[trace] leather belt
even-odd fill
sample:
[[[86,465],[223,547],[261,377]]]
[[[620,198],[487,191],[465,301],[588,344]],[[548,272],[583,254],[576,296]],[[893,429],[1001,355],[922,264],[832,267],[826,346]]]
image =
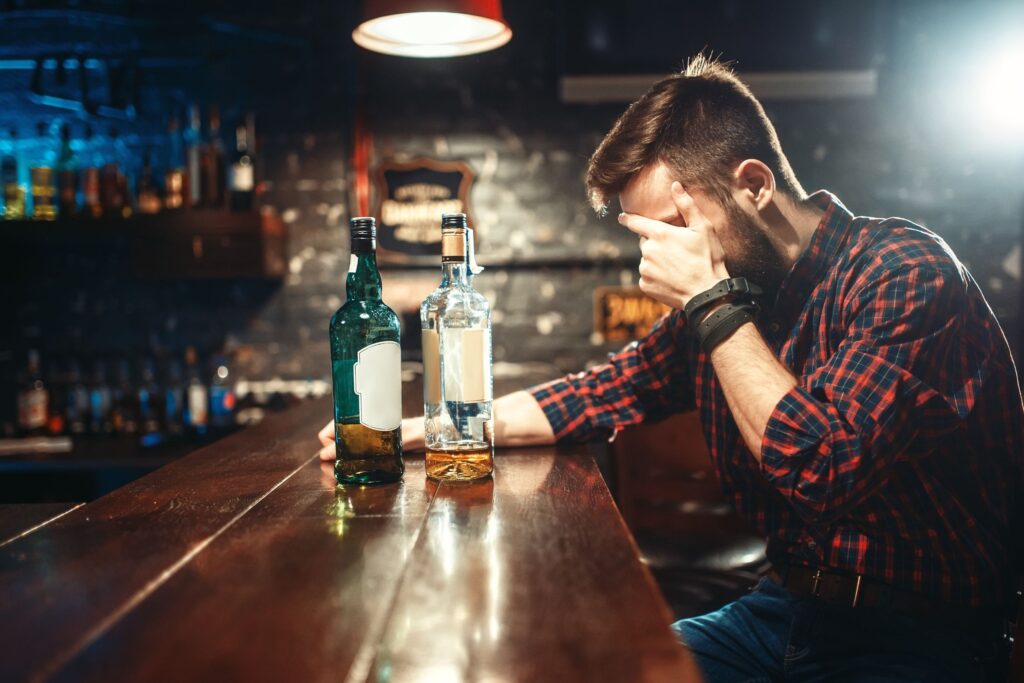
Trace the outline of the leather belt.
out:
[[[775,582],[795,595],[816,598],[827,603],[852,608],[878,608],[889,609],[920,618],[970,630],[992,626],[999,622],[998,610],[946,604],[919,593],[898,589],[889,584],[858,575],[852,575],[798,565],[784,565],[771,571],[769,575]]]

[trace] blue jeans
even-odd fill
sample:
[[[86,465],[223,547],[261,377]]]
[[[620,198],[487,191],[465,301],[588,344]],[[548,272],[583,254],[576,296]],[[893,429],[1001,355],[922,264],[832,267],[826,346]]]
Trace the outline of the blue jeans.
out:
[[[936,626],[889,610],[832,606],[817,599],[797,597],[768,578],[762,578],[751,593],[713,613],[678,621],[672,626],[684,644],[693,652],[707,682],[830,681],[884,682],[891,681],[986,681],[971,644],[973,639],[965,632],[949,626]]]

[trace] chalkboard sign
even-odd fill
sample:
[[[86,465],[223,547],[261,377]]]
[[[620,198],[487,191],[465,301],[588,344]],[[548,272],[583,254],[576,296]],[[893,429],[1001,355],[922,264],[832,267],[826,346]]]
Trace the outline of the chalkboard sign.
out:
[[[672,309],[668,306],[656,301],[645,295],[639,287],[597,287],[594,292],[594,331],[602,335],[605,342],[629,341],[639,338],[649,332],[656,321]]]
[[[474,177],[468,164],[458,161],[441,161],[424,158],[419,158],[409,162],[385,162],[378,167],[375,174],[377,203],[375,211],[378,227],[378,245],[382,260],[394,263],[417,262],[440,258],[440,222],[443,213],[466,213],[472,228],[473,223],[468,204],[469,191]]]

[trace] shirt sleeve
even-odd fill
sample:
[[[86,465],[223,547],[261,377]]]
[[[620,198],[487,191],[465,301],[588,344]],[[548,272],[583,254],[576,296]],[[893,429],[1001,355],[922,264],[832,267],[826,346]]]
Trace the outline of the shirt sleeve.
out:
[[[845,338],[827,363],[801,380],[800,384],[783,396],[770,417],[762,443],[762,471],[804,519],[826,522],[839,518],[882,487],[894,462],[926,456],[952,431],[963,428],[987,370],[987,348],[980,330],[966,330],[971,302],[968,292],[969,280],[954,265],[912,264],[894,268],[853,294]]]
[[[694,390],[689,368],[689,338],[685,330],[685,317],[681,311],[673,310],[656,323],[648,335],[610,356],[607,362],[582,372],[531,388],[531,393],[543,409],[558,442],[581,442],[609,436],[621,428],[648,420],[657,420],[694,407]]]

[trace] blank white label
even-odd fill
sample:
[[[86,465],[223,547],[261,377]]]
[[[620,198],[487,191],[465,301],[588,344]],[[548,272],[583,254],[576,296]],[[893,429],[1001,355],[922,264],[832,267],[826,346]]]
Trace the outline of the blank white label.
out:
[[[470,329],[448,328],[443,330],[444,401],[479,402],[491,400],[491,377],[490,354],[491,341],[489,329],[470,328]]]
[[[437,404],[441,403],[439,337],[436,330],[428,329],[422,329],[423,371],[424,393],[424,403],[429,404]]]
[[[372,344],[360,350],[353,368],[354,389],[359,399],[359,420],[362,425],[378,431],[391,431],[401,426],[401,355],[399,342],[385,341]]]

